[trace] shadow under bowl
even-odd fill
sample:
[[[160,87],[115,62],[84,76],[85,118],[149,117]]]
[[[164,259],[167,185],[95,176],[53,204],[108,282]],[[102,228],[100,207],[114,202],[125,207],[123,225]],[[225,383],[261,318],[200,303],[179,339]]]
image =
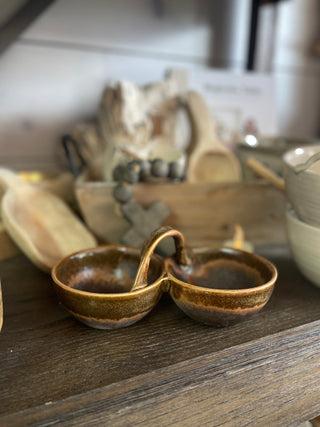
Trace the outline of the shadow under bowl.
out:
[[[218,326],[227,326],[236,323],[261,310],[268,301],[272,293],[277,277],[277,271],[271,262],[258,255],[234,249],[225,248],[221,249],[194,249],[192,263],[188,268],[179,266],[173,262],[169,263],[168,269],[171,296],[180,309],[193,319],[203,323]]]
[[[159,301],[162,293],[162,278],[164,274],[164,264],[162,258],[156,255],[152,256],[148,272],[148,287],[132,292],[130,290],[133,284],[140,261],[140,253],[138,249],[117,245],[109,245],[81,251],[62,259],[52,270],[52,276],[57,296],[68,311],[80,321],[89,326],[100,329],[114,329],[131,325],[147,315]]]

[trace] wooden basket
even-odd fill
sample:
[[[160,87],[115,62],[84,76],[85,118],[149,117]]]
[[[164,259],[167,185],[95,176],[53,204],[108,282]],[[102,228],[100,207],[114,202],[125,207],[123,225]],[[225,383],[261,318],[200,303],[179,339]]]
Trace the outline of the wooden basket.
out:
[[[171,213],[164,223],[178,229],[185,235],[187,244],[191,246],[206,245],[218,245],[233,235],[235,224],[240,224],[243,228],[247,239],[256,245],[263,245],[266,241],[277,244],[286,242],[285,221],[284,217],[286,202],[285,196],[270,185],[260,181],[247,183],[205,184],[193,184],[185,182],[174,184],[144,184],[140,183],[133,186],[133,198],[146,207],[156,200],[161,200],[167,204]],[[110,243],[120,243],[123,235],[129,229],[130,225],[121,215],[120,210],[112,195],[114,184],[87,180],[86,175],[82,175],[76,182],[76,196],[83,217],[88,226],[102,241]]]

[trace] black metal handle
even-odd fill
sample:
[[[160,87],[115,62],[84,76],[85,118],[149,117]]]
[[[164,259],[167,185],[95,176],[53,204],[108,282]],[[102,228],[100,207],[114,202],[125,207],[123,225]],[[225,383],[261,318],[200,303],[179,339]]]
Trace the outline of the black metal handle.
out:
[[[69,134],[62,135],[62,143],[70,169],[76,179],[82,171],[85,166],[86,166],[86,162],[80,150],[78,142]],[[75,155],[79,161],[79,165],[76,164]]]

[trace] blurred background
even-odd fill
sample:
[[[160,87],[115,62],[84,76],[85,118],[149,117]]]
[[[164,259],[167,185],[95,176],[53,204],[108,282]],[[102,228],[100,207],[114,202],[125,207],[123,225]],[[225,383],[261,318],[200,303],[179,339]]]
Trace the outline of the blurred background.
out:
[[[82,0],[29,1],[0,0],[0,159],[2,165],[19,168],[27,164],[31,167],[41,165],[45,168],[55,167],[57,159],[57,143],[62,133],[67,132],[80,120],[86,120],[96,114],[102,91],[110,79],[130,80],[139,85],[161,80],[166,69],[175,67],[188,69],[190,77],[190,86],[201,87],[205,93],[209,83],[230,81],[230,76],[257,76],[260,88],[264,86],[269,96],[262,111],[267,119],[263,133],[316,139],[319,135],[320,87],[320,60],[319,55],[320,25],[320,2],[316,0],[285,0],[281,1],[229,0],[220,1],[210,0]],[[220,96],[218,84],[216,92],[208,95],[214,101]]]

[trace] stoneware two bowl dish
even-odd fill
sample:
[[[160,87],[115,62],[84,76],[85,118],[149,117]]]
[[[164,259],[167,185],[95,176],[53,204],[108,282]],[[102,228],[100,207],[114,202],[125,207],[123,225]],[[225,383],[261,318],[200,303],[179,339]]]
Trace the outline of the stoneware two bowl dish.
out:
[[[320,227],[320,145],[311,145],[294,149],[286,152],[283,158],[284,174],[285,186],[288,198],[294,210],[299,218],[303,221],[314,226]]]
[[[52,276],[57,294],[62,303],[77,319],[90,326],[103,329],[112,329],[127,326],[136,322],[149,313],[157,303],[164,292],[168,291],[178,307],[196,321],[217,326],[225,326],[236,323],[250,315],[259,311],[268,301],[272,293],[277,277],[277,270],[269,261],[260,256],[236,249],[200,249],[186,250],[183,234],[169,227],[161,227],[152,233],[146,241],[140,255],[139,250],[122,246],[104,246],[75,253],[61,260],[52,270]],[[159,242],[168,237],[174,237],[176,252],[174,256],[164,259],[153,253]]]

